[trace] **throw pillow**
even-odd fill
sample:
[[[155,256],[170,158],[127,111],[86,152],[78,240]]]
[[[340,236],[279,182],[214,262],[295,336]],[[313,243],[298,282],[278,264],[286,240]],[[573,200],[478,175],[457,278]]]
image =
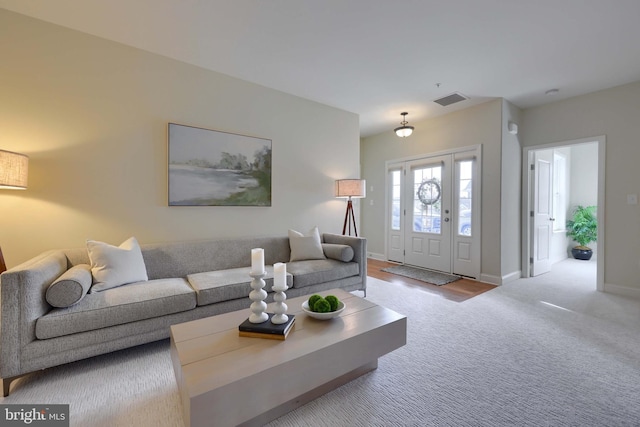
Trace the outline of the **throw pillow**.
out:
[[[299,232],[290,229],[288,232],[291,254],[290,261],[294,261],[320,259],[326,259],[323,251],[318,227],[315,227],[305,235]]]
[[[91,270],[93,277],[93,284],[90,290],[90,293],[102,291],[130,283],[148,280],[146,268],[140,247],[135,237],[131,237],[118,247],[107,244],[99,241],[87,240],[87,246],[89,258],[91,262]]]
[[[47,302],[54,307],[61,308],[66,308],[79,302],[87,293],[92,283],[91,266],[86,264],[81,264],[72,267],[64,273],[48,287],[45,297]]]
[[[322,243],[322,246],[325,256],[332,259],[344,262],[349,262],[353,260],[354,256],[354,251],[352,247],[348,245],[338,244],[334,244]]]

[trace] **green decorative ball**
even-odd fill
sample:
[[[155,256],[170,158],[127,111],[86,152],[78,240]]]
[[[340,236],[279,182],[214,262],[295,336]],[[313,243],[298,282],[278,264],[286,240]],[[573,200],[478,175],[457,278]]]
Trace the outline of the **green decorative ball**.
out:
[[[310,296],[308,300],[309,309],[312,311],[315,311],[314,308],[315,303],[320,299],[322,299],[323,298],[319,295],[315,294],[311,296]]]
[[[338,309],[339,301],[337,297],[333,295],[329,295],[325,297],[325,300],[330,304],[332,312],[337,310]]]
[[[322,313],[326,313],[331,311],[331,305],[326,299],[322,298],[320,298],[320,299],[316,301],[313,307],[313,311],[315,312]]]

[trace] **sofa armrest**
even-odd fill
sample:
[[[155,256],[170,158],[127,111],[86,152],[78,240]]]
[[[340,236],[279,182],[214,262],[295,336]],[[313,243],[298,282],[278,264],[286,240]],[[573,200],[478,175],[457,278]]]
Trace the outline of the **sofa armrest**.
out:
[[[36,320],[51,309],[45,298],[46,290],[51,283],[67,270],[68,262],[66,256],[60,251],[48,251],[22,264],[8,270],[0,275],[1,312],[0,343],[0,377],[7,378],[22,374],[20,363],[22,349],[36,339],[35,332]]]
[[[367,242],[366,238],[341,235],[329,233],[323,233],[322,237],[323,243],[348,245],[352,247],[354,251],[354,257],[353,261],[358,263],[360,275],[362,282],[362,286],[361,290],[366,291],[367,267]]]

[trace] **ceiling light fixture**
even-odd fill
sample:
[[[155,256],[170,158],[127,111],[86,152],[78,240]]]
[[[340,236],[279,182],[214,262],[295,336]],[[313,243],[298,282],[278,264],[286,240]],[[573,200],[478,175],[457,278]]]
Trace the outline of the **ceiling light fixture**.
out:
[[[403,125],[394,129],[394,130],[397,136],[402,137],[407,137],[411,135],[414,129],[413,125],[408,127],[406,119],[407,112],[400,113],[403,117],[403,121],[399,124]]]

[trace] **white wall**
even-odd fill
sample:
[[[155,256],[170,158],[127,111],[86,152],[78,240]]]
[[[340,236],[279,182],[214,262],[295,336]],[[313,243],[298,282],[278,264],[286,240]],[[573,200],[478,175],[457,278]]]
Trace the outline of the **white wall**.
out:
[[[521,277],[521,180],[521,168],[522,158],[521,151],[520,134],[511,134],[508,129],[510,121],[520,127],[522,120],[522,111],[504,99],[502,105],[502,133],[501,156],[501,177],[500,222],[501,242],[500,246],[501,266],[501,283],[517,279]]]
[[[640,146],[638,139],[640,132],[640,82],[629,84],[525,110],[523,128],[524,136],[523,143],[527,146],[541,145],[554,142],[574,140],[601,135],[606,135],[606,188],[597,191],[605,191],[606,197],[604,222],[606,238],[603,246],[599,244],[599,251],[606,253],[604,273],[605,290],[613,289],[617,292],[640,294],[640,205],[627,205],[627,194],[640,194],[640,169],[637,164],[640,157]]]
[[[593,206],[597,205],[597,193],[598,181],[597,177],[598,163],[598,156],[597,143],[592,143],[578,144],[571,146],[571,177],[570,184],[571,188],[569,204],[571,208],[577,205],[589,206]]]
[[[598,202],[597,198],[598,192],[598,150],[597,143],[592,143],[578,144],[571,146],[571,164],[570,183],[571,189],[570,194],[568,218],[572,215],[573,208],[579,205],[586,206],[597,206]],[[597,251],[597,241],[588,245],[596,254]],[[575,246],[571,239],[568,239],[571,247]]]
[[[0,192],[0,244],[10,267],[50,248],[83,246],[87,237],[117,244],[133,234],[143,243],[150,242],[256,235],[286,235],[288,227],[305,231],[317,224],[322,232],[341,232],[345,204],[333,197],[334,179],[359,176],[359,120],[357,115],[149,53],[0,9],[0,94],[0,148],[30,155],[29,190]],[[167,207],[167,125],[168,121],[271,139],[273,151],[272,207]]]
[[[481,272],[485,281],[499,282],[501,277],[500,232],[500,188],[501,184],[502,100],[498,99],[476,106],[420,122],[411,123],[416,129],[409,138],[398,138],[392,130],[362,139],[361,146],[362,177],[367,180],[367,198],[361,200],[361,234],[368,238],[368,253],[385,254],[385,161],[415,156],[482,144],[483,161],[482,204],[482,263]]]

